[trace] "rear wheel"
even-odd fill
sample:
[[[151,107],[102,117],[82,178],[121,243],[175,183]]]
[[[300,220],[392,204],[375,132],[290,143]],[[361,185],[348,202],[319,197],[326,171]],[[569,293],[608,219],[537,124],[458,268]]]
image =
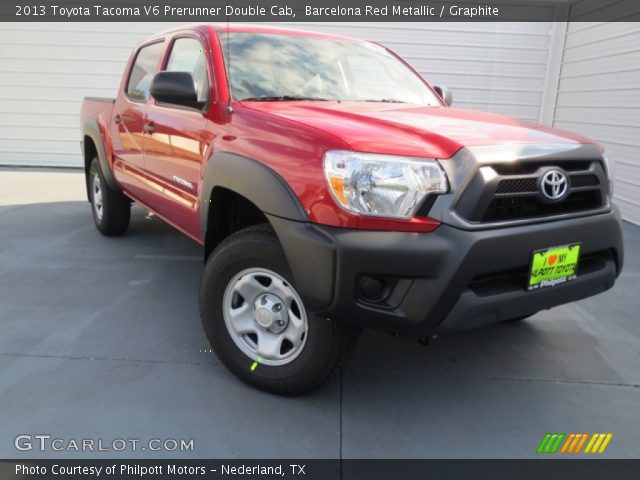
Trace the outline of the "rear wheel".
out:
[[[101,233],[107,236],[118,236],[125,233],[129,225],[131,204],[130,200],[123,194],[110,188],[105,180],[97,157],[92,160],[87,181],[88,183],[94,221],[96,226]]]
[[[200,294],[200,308],[203,325],[212,348],[231,372],[250,385],[278,394],[293,395],[309,392],[324,383],[342,366],[349,348],[355,340],[355,333],[345,326],[307,311],[296,289],[283,251],[274,233],[267,224],[247,228],[234,234],[221,243],[208,259],[202,279]]]

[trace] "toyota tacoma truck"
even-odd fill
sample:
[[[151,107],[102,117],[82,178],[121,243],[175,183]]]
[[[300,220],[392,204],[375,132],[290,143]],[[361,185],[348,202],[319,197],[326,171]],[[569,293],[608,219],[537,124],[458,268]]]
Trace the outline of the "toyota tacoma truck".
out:
[[[362,327],[421,338],[528,317],[541,310],[595,295],[612,287],[624,264],[620,214],[612,202],[611,169],[600,145],[579,135],[491,114],[450,107],[452,94],[444,87],[433,87],[400,57],[381,45],[346,37],[268,27],[206,24],[178,28],[149,37],[133,50],[116,99],[86,98],[80,112],[87,192],[98,231],[110,237],[126,233],[134,201],[204,246],[205,265],[199,294],[201,319],[211,347],[232,373],[255,387],[285,395],[301,394],[322,385],[340,366]]]

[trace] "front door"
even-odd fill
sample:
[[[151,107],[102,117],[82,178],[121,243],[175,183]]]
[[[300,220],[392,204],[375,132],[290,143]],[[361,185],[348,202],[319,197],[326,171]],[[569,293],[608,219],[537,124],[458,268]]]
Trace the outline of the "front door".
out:
[[[161,104],[152,99],[147,110],[144,147],[145,167],[150,178],[157,186],[152,192],[154,198],[151,203],[159,214],[168,219],[186,233],[197,239],[200,235],[200,222],[198,210],[198,190],[200,182],[200,174],[207,148],[211,144],[212,136],[204,110]],[[193,76],[199,102],[208,103],[210,98],[211,73],[209,71],[204,38],[193,36],[183,36],[173,40],[164,70],[188,72]]]

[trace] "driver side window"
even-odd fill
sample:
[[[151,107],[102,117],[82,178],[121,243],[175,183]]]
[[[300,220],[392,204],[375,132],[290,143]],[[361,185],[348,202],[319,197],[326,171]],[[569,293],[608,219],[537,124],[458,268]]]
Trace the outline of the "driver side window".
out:
[[[176,39],[172,47],[166,68],[167,71],[173,71],[188,72],[193,76],[196,88],[198,102],[207,102],[209,99],[210,86],[207,73],[205,53],[199,40],[189,37]]]
[[[129,76],[126,92],[127,96],[136,101],[146,101],[149,97],[149,91],[152,79],[157,69],[159,60],[164,48],[164,42],[158,42],[142,47],[138,52]]]

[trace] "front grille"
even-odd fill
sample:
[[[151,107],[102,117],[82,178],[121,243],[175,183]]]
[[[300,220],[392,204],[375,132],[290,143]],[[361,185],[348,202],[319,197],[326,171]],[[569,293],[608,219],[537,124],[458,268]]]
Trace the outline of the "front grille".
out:
[[[600,190],[590,190],[588,191],[579,191],[571,193],[564,201],[556,203],[545,203],[536,195],[512,197],[499,197],[492,200],[482,216],[481,222],[495,222],[526,219],[563,214],[574,213],[596,209],[602,205]]]
[[[537,192],[538,186],[537,188],[538,178],[536,177],[529,177],[525,178],[521,178],[500,180],[496,188],[495,193],[499,195],[533,193]],[[571,188],[595,187],[599,185],[599,181],[597,176],[593,174],[576,174],[572,175],[569,175]]]
[[[533,221],[559,215],[575,214],[602,209],[607,205],[608,184],[604,167],[601,161],[596,160],[579,160],[537,161],[483,163],[471,176],[454,207],[460,217],[473,224]],[[559,169],[567,173],[569,190],[566,198],[558,201],[550,201],[542,192],[539,185],[542,177],[552,168]]]
[[[593,174],[579,174],[570,176],[571,187],[574,188],[591,187],[599,185],[599,181],[597,176]]]
[[[495,192],[497,194],[523,193],[530,192],[535,192],[537,187],[537,178],[522,178],[516,179],[502,180],[499,182]]]
[[[513,175],[524,175],[533,174],[543,167],[558,167],[567,172],[575,172],[588,170],[592,163],[591,161],[579,161],[534,162],[524,162],[506,163],[493,165],[493,169],[500,175],[510,176]]]

